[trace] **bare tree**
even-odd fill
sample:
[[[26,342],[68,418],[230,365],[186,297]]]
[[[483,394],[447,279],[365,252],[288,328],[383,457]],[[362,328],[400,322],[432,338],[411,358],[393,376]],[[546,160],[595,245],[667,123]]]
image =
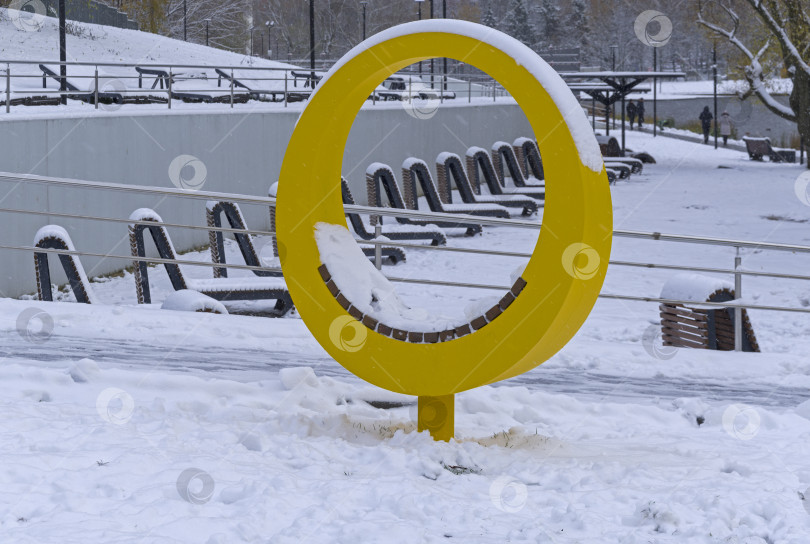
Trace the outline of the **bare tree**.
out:
[[[749,87],[740,97],[744,98],[754,95],[773,113],[784,119],[797,123],[798,132],[806,142],[810,142],[810,6],[803,0],[715,0],[698,5],[698,22],[717,36],[723,37],[739,51],[747,62],[742,71]],[[766,84],[768,73],[765,60],[772,51],[773,44],[779,48],[775,57],[794,85],[787,105],[781,103],[772,96]],[[747,15],[753,15],[760,28],[755,27]]]

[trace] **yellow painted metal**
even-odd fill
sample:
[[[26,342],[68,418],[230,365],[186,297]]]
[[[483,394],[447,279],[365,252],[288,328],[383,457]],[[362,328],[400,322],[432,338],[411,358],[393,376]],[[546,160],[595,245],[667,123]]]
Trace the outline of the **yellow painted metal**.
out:
[[[417,405],[418,411],[418,420],[417,429],[421,432],[427,430],[434,439],[448,441],[454,436],[454,394],[440,396],[419,396]]]
[[[572,338],[594,306],[606,273],[612,238],[612,209],[605,169],[598,173],[583,165],[571,133],[559,109],[538,79],[506,52],[486,42],[453,32],[425,31],[394,36],[356,54],[322,82],[299,119],[286,152],[280,176],[276,214],[276,224],[282,268],[295,305],[310,331],[331,356],[353,374],[382,388],[406,394],[440,398],[522,374],[549,359]],[[333,342],[335,320],[346,320],[347,313],[330,294],[317,270],[320,260],[313,227],[320,222],[345,225],[340,186],[344,149],[355,115],[381,80],[404,67],[434,57],[459,58],[496,78],[518,102],[531,125],[543,153],[546,193],[542,230],[522,277],[528,282],[522,293],[497,319],[472,334],[445,343],[415,344],[392,339],[369,330],[360,343]],[[494,31],[482,26],[482,33]]]

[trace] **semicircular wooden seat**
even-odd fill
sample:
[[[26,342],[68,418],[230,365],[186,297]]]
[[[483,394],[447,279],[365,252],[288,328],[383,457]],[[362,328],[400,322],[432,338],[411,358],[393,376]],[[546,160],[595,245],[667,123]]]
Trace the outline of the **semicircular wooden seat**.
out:
[[[454,153],[444,152],[437,156],[436,165],[439,194],[445,204],[452,204],[453,193],[452,188],[454,184],[457,189],[462,202],[469,204],[495,204],[509,208],[518,208],[524,217],[536,213],[539,207],[538,202],[526,196],[512,195],[477,195],[470,182],[460,157]]]
[[[734,307],[711,309],[697,308],[682,304],[660,303],[659,308],[663,344],[669,346],[728,351],[734,350],[735,342],[735,332],[734,328],[735,312]],[[734,291],[731,286],[697,274],[681,274],[669,281],[662,291],[661,298],[668,299],[694,299],[697,307],[701,301],[712,302],[729,302],[735,299]],[[742,344],[743,351],[752,352],[760,352],[757,340],[746,309],[742,309],[742,329],[743,333]],[[702,292],[699,297],[697,293],[688,297],[683,294],[683,281],[693,281],[697,290]],[[673,290],[671,282],[680,282],[680,286]]]

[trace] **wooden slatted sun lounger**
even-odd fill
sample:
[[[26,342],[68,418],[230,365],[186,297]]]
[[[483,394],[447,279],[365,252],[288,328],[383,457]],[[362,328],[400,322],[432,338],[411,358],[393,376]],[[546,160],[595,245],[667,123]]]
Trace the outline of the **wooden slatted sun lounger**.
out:
[[[527,187],[532,188],[544,189],[545,185],[543,179],[539,179],[534,177],[524,177],[524,173],[521,169],[518,159],[512,146],[506,142],[500,141],[493,144],[491,150],[494,168],[503,187],[506,187],[505,177],[507,170],[514,186],[519,188],[523,188]]]
[[[95,99],[95,93],[81,90],[67,78],[65,80],[65,87],[72,94],[68,94],[67,97],[75,100],[79,100],[84,102],[93,103]],[[124,99],[122,93],[100,92],[98,94],[99,102],[114,103],[119,104],[123,103]],[[43,73],[43,88],[46,88],[46,78],[49,77],[61,84],[61,76],[49,67],[43,64],[39,64],[39,68]]]
[[[395,265],[406,260],[406,253],[400,248],[396,248],[384,245],[381,249],[383,264],[388,264]],[[359,220],[361,229],[370,238],[361,237],[361,239],[372,239],[375,237],[366,231],[358,214],[350,213],[345,214],[350,223],[354,228]],[[366,257],[373,261],[376,257],[376,251],[374,247],[365,247],[361,249]],[[270,206],[270,217],[271,231],[275,234],[276,224],[275,207]],[[268,191],[268,196],[275,198],[277,189],[277,183],[274,183]],[[273,236],[273,246],[274,256],[278,256],[277,238]],[[344,186],[348,190],[345,179],[341,178],[342,191]],[[343,193],[343,203],[347,204],[345,191]]]
[[[525,178],[533,177],[537,180],[543,180],[545,179],[541,156],[537,145],[535,141],[529,138],[523,137],[519,137],[512,144],[514,152]]]
[[[505,188],[496,172],[494,164],[490,155],[485,149],[478,147],[470,147],[466,153],[466,157],[467,175],[477,193],[480,194],[481,180],[482,177],[491,195],[517,195],[524,196],[540,200],[544,200],[545,196],[545,189],[532,187],[513,187]]]
[[[403,161],[402,171],[405,201],[409,209],[418,209],[417,183],[421,186],[430,210],[439,213],[454,213],[492,217],[510,218],[508,210],[502,206],[491,204],[444,204],[439,196],[438,191],[426,163],[419,159],[411,157]]]
[[[382,207],[381,187],[385,191],[390,207],[401,209],[414,209],[407,207],[406,202],[401,193],[393,170],[387,165],[380,163],[373,163],[367,168],[366,175],[368,201],[370,206]],[[397,223],[422,226],[431,225],[441,228],[452,228],[465,229],[466,235],[470,236],[482,233],[482,225],[466,222],[430,221],[423,221],[397,217]],[[374,226],[379,217],[371,215],[371,222]]]
[[[405,228],[389,225],[383,226],[382,235],[391,240],[430,240],[432,246],[437,246],[446,245],[446,237],[444,233],[438,230],[429,229],[424,227],[420,229],[409,228]],[[346,215],[355,233],[363,240],[373,240],[374,234],[367,229],[365,224],[359,214],[347,212]],[[355,201],[346,180],[341,180],[343,203],[346,205],[354,205]]]
[[[77,302],[88,304],[97,302],[86,274],[78,256],[66,254],[59,254],[59,259]],[[76,251],[70,237],[65,229],[56,225],[48,225],[38,230],[34,240],[34,247],[45,249],[58,249],[70,251]],[[48,259],[48,253],[34,251],[34,258],[36,278],[39,299],[43,301],[53,301],[53,297],[49,264]]]
[[[538,212],[538,202],[528,197],[513,195],[491,195],[477,196],[468,178],[459,155],[445,152],[438,155],[436,165],[439,193],[444,204],[452,204],[452,186],[455,185],[463,202],[469,204],[495,204],[509,208],[518,208],[525,217]]]
[[[164,266],[175,291],[186,289],[194,290],[220,301],[259,300],[276,300],[273,316],[283,316],[292,309],[292,301],[283,278],[278,277],[242,278],[186,279],[178,264],[165,263]],[[131,223],[128,227],[132,257],[145,257],[145,248],[144,231],[149,232],[161,258],[176,260],[176,253],[165,226],[157,224],[153,225]],[[134,262],[138,304],[151,303],[151,296],[148,275],[148,266],[146,261],[138,260]],[[151,209],[144,208],[134,211],[130,218],[133,221],[162,223],[160,216]]]

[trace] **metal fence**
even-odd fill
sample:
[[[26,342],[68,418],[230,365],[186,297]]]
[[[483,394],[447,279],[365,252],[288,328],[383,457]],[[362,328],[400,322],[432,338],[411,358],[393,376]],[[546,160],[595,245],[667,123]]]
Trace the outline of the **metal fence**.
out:
[[[765,271],[743,270],[740,249],[747,248],[763,251],[778,251],[810,254],[810,246],[767,242],[630,230],[614,230],[613,237],[736,248],[733,268],[704,267],[632,261],[610,260],[609,266],[710,273],[733,276],[736,300],[727,302],[703,302],[642,296],[632,293],[601,293],[598,297],[605,299],[685,305],[705,309],[733,309],[735,313],[735,349],[742,350],[742,309],[798,313],[810,313],[810,308],[754,304],[741,300],[743,277],[749,276],[808,281],[810,275]],[[8,182],[117,192],[178,197],[205,201],[220,200],[241,204],[275,207],[275,198],[216,192],[186,190],[66,179],[42,176],[0,173],[0,182]],[[424,221],[467,222],[496,227],[508,227],[540,231],[542,222],[520,219],[502,219],[454,214],[353,205],[345,205],[345,211],[362,214],[415,219]],[[0,249],[7,250],[74,255],[155,263],[279,272],[278,268],[148,257],[140,258],[131,256],[93,252],[35,248],[30,246],[3,244]],[[245,233],[256,236],[274,236],[275,232],[262,230],[244,230],[225,227],[212,227],[165,222],[161,223],[87,215],[24,210],[0,207],[0,213],[24,214],[112,223],[160,225],[169,228],[193,229],[229,233]],[[375,240],[357,242],[361,245],[374,246],[377,251],[377,267],[381,268],[380,251],[381,245],[421,251],[451,252],[492,256],[531,258],[529,253],[444,246],[431,246],[392,241],[381,237],[378,224]],[[439,281],[428,278],[407,278],[388,276],[389,281],[404,283],[505,291],[509,286]]]
[[[282,103],[285,107],[291,102],[308,99],[325,72],[293,67],[257,66],[251,58],[251,64],[237,66],[223,65],[79,62],[0,60],[0,94],[4,94],[5,111],[9,114],[12,105],[52,104],[70,98],[92,103],[98,108],[100,103],[165,103],[170,110],[173,100],[226,103],[233,107],[235,103],[253,100]],[[421,99],[442,101],[453,99],[468,100],[485,98],[493,100],[509,94],[492,77],[479,74],[468,74],[462,79],[424,73],[420,78],[414,69],[397,74],[406,76],[404,86],[395,89],[391,78],[387,86],[379,87],[369,95],[371,103]],[[68,74],[63,82],[59,72],[63,64]]]

